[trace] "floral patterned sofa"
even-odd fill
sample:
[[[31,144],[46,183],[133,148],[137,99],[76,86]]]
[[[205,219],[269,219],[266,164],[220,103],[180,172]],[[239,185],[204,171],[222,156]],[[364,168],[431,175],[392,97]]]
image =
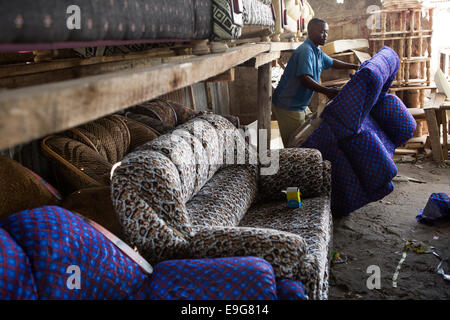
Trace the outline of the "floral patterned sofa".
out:
[[[255,162],[256,153],[246,142],[245,135],[222,116],[206,113],[177,127],[172,131],[142,145],[126,156],[113,169],[111,177],[112,200],[124,232],[125,240],[129,245],[138,249],[139,253],[153,265],[166,260],[250,256],[263,258],[272,265],[276,278],[301,281],[305,288],[305,293],[309,299],[326,299],[328,294],[328,258],[332,232],[332,222],[330,209],[331,167],[329,162],[323,160],[319,150],[298,148],[275,150],[260,159],[264,165]],[[297,185],[301,191],[302,203],[300,208],[288,208],[283,189]]]

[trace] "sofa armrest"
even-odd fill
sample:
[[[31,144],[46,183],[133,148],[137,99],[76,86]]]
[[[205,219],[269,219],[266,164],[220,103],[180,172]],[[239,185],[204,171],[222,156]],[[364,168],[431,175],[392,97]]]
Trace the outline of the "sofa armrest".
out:
[[[319,285],[320,281],[315,275],[319,274],[317,261],[313,256],[307,253],[307,247],[306,243],[302,237],[292,233],[280,231],[273,229],[242,227],[219,227],[199,226],[194,228],[194,234],[190,241],[191,254],[193,258],[231,257],[246,256],[254,256],[263,258],[271,264],[277,278],[297,280],[301,281],[305,287],[306,294],[309,298],[318,299]]]
[[[301,197],[306,198],[326,195],[330,194],[330,187],[328,184],[331,176],[330,165],[325,163],[320,152],[316,149],[302,148],[288,148],[279,150],[279,169],[274,175],[260,175],[259,180],[259,198],[264,201],[274,201],[285,200],[285,195],[281,192],[288,187],[299,187],[301,192]],[[324,175],[326,184],[324,186]]]
[[[272,266],[262,258],[254,257],[224,257],[220,258],[188,259],[166,260],[156,265],[152,274],[141,287],[139,291],[132,295],[129,299],[158,300],[272,300],[277,299],[277,285]]]

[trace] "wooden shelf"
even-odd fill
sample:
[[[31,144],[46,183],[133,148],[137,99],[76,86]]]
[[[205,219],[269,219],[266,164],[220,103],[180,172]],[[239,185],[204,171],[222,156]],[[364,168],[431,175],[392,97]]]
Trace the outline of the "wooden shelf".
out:
[[[50,134],[62,131],[119,111],[136,104],[141,103],[173,91],[213,77],[256,57],[263,58],[263,62],[279,55],[275,52],[294,50],[302,43],[294,42],[281,42],[279,43],[266,43],[246,44],[228,49],[227,52],[193,57],[174,62],[163,63],[159,65],[139,68],[131,68],[124,70],[63,81],[21,88],[0,91],[0,150],[2,150],[40,138]]]

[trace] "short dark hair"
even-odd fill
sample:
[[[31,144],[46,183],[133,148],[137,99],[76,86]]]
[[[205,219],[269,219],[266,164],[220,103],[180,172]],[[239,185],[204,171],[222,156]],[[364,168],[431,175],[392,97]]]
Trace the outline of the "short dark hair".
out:
[[[310,30],[318,24],[321,23],[321,24],[325,24],[328,23],[324,20],[320,18],[314,18],[310,20],[308,24],[307,29],[308,33],[310,33]]]

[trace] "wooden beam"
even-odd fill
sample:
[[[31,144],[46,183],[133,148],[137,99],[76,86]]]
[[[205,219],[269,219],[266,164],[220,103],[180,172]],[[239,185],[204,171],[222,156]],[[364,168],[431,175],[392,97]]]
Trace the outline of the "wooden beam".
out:
[[[82,66],[86,66],[96,64],[112,62],[122,62],[128,60],[160,57],[162,56],[167,57],[176,55],[174,51],[166,48],[162,48],[136,53],[131,53],[118,55],[94,57],[82,59],[73,58],[67,59],[60,59],[47,62],[22,64],[0,65],[0,78],[16,76],[28,74],[52,71],[62,69],[72,68]]]
[[[254,44],[231,48],[225,53],[191,58],[180,62],[164,64],[158,66],[122,71],[106,74],[12,90],[0,91],[0,150],[40,138],[46,135],[68,129],[167,93],[205,80],[236,66],[262,53],[270,50],[271,44]]]
[[[83,65],[71,68],[64,68],[51,71],[19,75],[11,77],[0,78],[0,87],[12,89],[59,81],[63,81],[112,72],[133,68],[141,68],[159,65],[165,63],[181,61],[194,56],[175,56],[171,57],[147,58],[112,62]]]
[[[280,51],[273,51],[275,52],[264,53],[260,54],[254,58],[250,59],[241,66],[249,67],[258,68],[263,65],[270,63],[275,60],[280,58]]]
[[[235,79],[235,70],[233,67],[225,72],[214,77],[207,79],[206,82],[227,82],[234,81]]]
[[[436,111],[439,112],[439,108],[445,100],[445,96],[442,94],[434,94],[430,105],[425,108],[425,115],[427,123],[431,145],[433,158],[436,162],[441,163],[444,161],[444,157],[443,152],[441,145],[440,132],[440,125],[437,120],[437,116]]]
[[[257,138],[258,153],[261,157],[262,152],[266,150],[270,149],[271,131],[271,117],[272,95],[272,90],[271,79],[272,71],[271,64],[270,62],[263,65],[258,68],[258,93],[257,98],[258,112],[257,116],[258,124]],[[260,141],[260,135],[259,137],[260,130],[266,130],[267,134],[267,138],[266,141]],[[264,148],[261,147],[265,144]]]
[[[292,51],[298,48],[303,42],[270,42],[270,47],[271,45],[270,51]]]

